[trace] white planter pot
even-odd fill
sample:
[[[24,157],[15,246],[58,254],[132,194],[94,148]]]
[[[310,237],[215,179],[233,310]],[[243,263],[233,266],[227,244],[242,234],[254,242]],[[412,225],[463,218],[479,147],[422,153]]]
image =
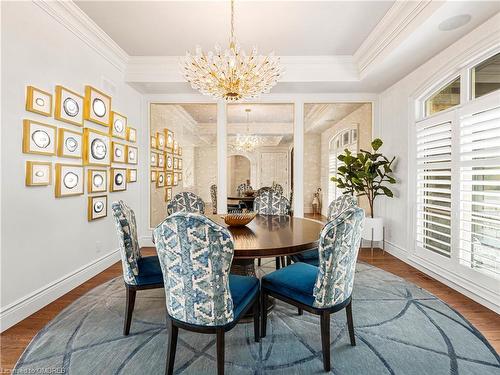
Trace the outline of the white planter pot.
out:
[[[382,241],[384,236],[384,223],[383,218],[379,217],[372,218],[366,216],[362,233],[362,239],[369,240],[378,241]]]

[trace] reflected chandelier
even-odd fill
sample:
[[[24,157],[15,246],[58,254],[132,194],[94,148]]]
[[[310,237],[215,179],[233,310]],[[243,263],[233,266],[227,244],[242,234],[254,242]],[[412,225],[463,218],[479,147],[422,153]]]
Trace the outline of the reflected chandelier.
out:
[[[247,116],[247,125],[246,134],[238,134],[235,141],[234,150],[237,151],[250,152],[254,150],[255,148],[259,146],[260,142],[260,138],[256,135],[250,134],[249,123],[249,116],[252,109],[245,109]]]
[[[235,101],[255,98],[264,93],[268,93],[272,87],[276,84],[282,73],[282,69],[279,58],[275,56],[273,52],[266,56],[258,55],[256,46],[248,56],[236,42],[234,30],[234,0],[231,0],[231,25],[229,49],[223,51],[219,45],[215,45],[215,52],[204,53],[199,45],[194,56],[188,52],[181,63],[182,76],[191,84],[193,89],[197,90],[203,94],[228,101]]]

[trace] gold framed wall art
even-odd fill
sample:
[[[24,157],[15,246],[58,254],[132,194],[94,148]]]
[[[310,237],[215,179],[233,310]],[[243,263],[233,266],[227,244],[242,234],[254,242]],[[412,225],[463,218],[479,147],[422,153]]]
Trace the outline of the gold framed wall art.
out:
[[[27,153],[44,155],[48,155],[52,156],[56,154],[57,127],[31,120],[24,119],[23,124],[23,152]]]
[[[99,90],[91,86],[87,85],[85,88],[84,117],[85,120],[91,121],[97,124],[109,127],[111,119],[111,97]]]
[[[83,116],[84,106],[84,97],[62,86],[57,85],[55,91],[56,96],[55,105],[55,110],[54,114],[56,119],[62,121],[75,125],[79,126],[83,126],[84,120]]]
[[[26,186],[46,186],[52,184],[52,162],[26,161],[26,180],[25,182]]]
[[[35,113],[49,117],[52,115],[52,94],[48,92],[39,89],[33,86],[27,86],[26,101],[26,110]]]

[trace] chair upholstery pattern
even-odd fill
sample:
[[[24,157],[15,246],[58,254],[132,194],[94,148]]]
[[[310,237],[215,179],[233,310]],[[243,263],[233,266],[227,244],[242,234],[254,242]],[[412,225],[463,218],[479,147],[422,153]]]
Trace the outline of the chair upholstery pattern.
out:
[[[213,214],[217,214],[217,185],[214,184],[210,186],[210,192],[212,204],[212,210]]]
[[[167,214],[170,215],[177,212],[193,212],[203,214],[205,213],[205,205],[202,199],[195,194],[191,192],[183,192],[176,194],[168,204],[167,207]]]
[[[139,271],[138,262],[141,258],[140,248],[138,243],[136,222],[134,212],[122,201],[112,202],[112,210],[116,228],[119,239],[119,248],[122,262],[123,276],[126,283],[132,285],[136,285],[136,281],[135,276],[139,275]]]
[[[175,319],[188,323],[205,326],[221,326],[233,321],[233,301],[229,287],[229,273],[234,251],[233,240],[228,230],[202,215],[194,213],[178,212],[168,217],[155,228],[156,245],[164,278],[167,308],[169,315]]]
[[[343,302],[351,296],[354,280],[356,262],[358,254],[361,237],[361,233],[364,221],[364,210],[358,207],[350,207],[325,225],[320,235],[319,246],[319,269],[318,276],[315,283],[313,294],[315,298],[314,307],[321,308],[327,308]]]
[[[345,210],[349,208],[357,205],[357,198],[351,195],[344,194],[332,201],[329,206],[327,215],[328,221],[332,220],[341,213]]]
[[[238,196],[243,196],[245,191],[253,190],[252,186],[246,183],[243,183],[239,185],[238,184],[237,191]]]
[[[272,187],[266,186],[259,188],[256,193],[256,196],[258,196],[264,193],[272,190]]]
[[[258,214],[273,215],[288,215],[290,205],[288,199],[272,190],[268,190],[263,192],[256,197],[254,201],[254,209]]]

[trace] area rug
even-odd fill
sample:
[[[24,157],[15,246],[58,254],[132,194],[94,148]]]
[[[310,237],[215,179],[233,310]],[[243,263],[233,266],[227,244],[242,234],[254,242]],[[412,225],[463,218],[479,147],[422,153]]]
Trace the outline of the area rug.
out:
[[[358,262],[353,297],[353,312],[357,345],[351,348],[347,332],[345,310],[334,314],[331,324],[332,350],[332,374],[482,374],[500,374],[500,357],[481,334],[462,316],[430,293],[398,277],[370,265]],[[165,365],[167,336],[165,326],[165,299],[163,290],[138,291],[130,336],[122,336],[122,329],[125,300],[123,279],[117,278],[92,290],[64,310],[35,337],[19,360],[15,370],[21,373],[108,374],[163,374]],[[279,302],[269,316],[267,337],[257,344],[253,341],[253,324],[239,324],[226,335],[226,374],[323,374],[319,318],[306,312],[299,317],[295,308]],[[175,366],[175,374],[215,374],[215,336],[191,333],[180,330]],[[266,265],[262,270],[266,272],[270,270]]]

